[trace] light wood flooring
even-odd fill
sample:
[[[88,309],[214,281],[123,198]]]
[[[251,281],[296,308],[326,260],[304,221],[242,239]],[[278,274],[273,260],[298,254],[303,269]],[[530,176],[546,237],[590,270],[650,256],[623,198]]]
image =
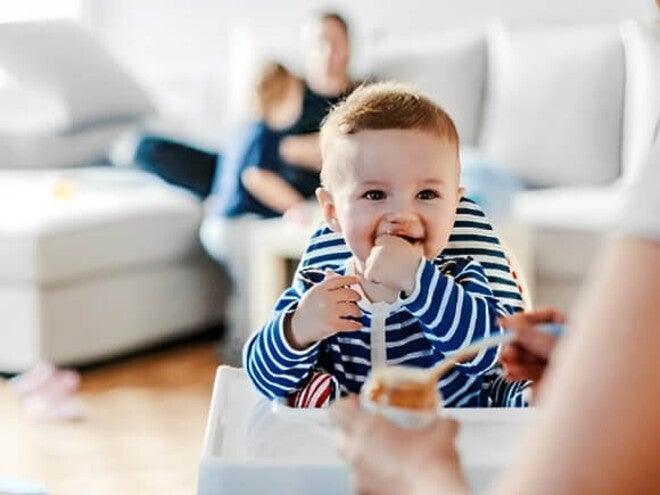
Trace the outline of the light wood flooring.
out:
[[[30,419],[22,412],[19,401],[4,381],[0,378],[0,477],[19,477],[32,479],[45,484],[53,495],[195,494],[197,470],[215,370],[218,364],[213,340],[206,340],[190,342],[83,371],[81,388],[77,396],[83,401],[85,418],[76,422],[41,422]]]

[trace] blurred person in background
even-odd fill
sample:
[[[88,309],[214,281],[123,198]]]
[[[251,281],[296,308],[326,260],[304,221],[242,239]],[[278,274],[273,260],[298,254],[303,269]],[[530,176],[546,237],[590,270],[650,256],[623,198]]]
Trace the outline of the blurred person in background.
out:
[[[278,144],[279,159],[296,168],[290,174],[296,174],[295,181],[299,187],[298,191],[304,198],[311,197],[319,184],[320,154],[318,143],[318,131],[322,120],[331,106],[339,101],[354,85],[348,73],[348,66],[350,58],[350,34],[348,24],[342,16],[334,12],[323,12],[317,15],[304,26],[306,57],[306,72],[299,98],[290,108],[295,116],[287,126],[279,130]],[[225,153],[217,153],[164,137],[147,134],[139,138],[133,160],[135,166],[158,175],[168,182],[187,189],[203,199],[212,192],[214,181],[221,175],[227,153],[237,153],[236,146],[231,142]],[[254,125],[263,125],[262,121]]]

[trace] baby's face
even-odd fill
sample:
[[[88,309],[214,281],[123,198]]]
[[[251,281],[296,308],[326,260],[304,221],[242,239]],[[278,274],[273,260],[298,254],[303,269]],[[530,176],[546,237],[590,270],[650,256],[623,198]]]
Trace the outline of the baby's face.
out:
[[[434,259],[446,245],[453,226],[456,208],[462,192],[459,186],[459,166],[456,145],[429,132],[407,130],[389,129],[385,130],[364,130],[354,134],[335,137],[325,158],[324,167],[329,167],[328,189],[319,194],[325,217],[332,229],[342,232],[349,247],[362,267],[379,236],[395,235],[423,248],[424,258]]]

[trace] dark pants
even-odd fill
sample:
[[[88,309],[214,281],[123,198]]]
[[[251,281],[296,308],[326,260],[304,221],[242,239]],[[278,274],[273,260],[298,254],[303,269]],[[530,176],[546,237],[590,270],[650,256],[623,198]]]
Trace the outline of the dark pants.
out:
[[[147,135],[141,138],[136,148],[134,162],[141,169],[156,174],[169,183],[188,189],[200,197],[205,198],[210,192],[220,154],[199,149],[165,138]]]

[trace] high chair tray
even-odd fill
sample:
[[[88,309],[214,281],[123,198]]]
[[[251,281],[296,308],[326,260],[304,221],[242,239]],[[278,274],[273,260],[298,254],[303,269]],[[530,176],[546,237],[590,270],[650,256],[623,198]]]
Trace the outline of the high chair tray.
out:
[[[243,369],[220,366],[217,371],[207,424],[199,470],[198,495],[240,494],[245,495],[281,494],[296,495],[348,495],[353,493],[350,488],[348,468],[336,452],[336,430],[329,420],[326,410],[293,409],[267,400],[259,395],[251,385]],[[442,414],[456,418],[461,424],[457,445],[468,481],[474,493],[484,493],[498,472],[510,461],[522,432],[534,414],[533,409],[445,409]]]

